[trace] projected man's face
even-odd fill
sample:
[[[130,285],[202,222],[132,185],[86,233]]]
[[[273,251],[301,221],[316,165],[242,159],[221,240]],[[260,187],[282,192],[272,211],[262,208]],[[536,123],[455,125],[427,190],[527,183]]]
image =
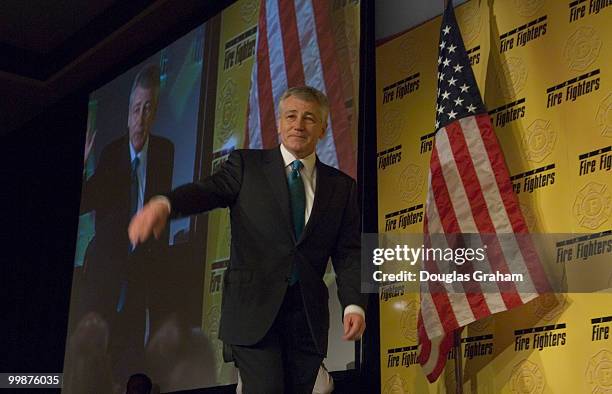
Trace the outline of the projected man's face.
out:
[[[155,117],[157,106],[155,95],[152,89],[147,89],[137,86],[133,92],[130,104],[128,120],[128,124],[130,143],[136,152],[140,152],[146,141],[152,127]]]

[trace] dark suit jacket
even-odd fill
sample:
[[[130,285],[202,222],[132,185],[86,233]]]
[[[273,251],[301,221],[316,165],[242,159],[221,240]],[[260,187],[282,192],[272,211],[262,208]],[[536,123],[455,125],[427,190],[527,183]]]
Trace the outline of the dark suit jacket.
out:
[[[365,307],[365,296],[360,293],[360,217],[358,207],[356,186],[353,179],[334,168],[317,161],[316,191],[311,215],[300,239],[295,239],[290,211],[289,191],[282,156],[278,147],[270,150],[234,150],[218,172],[199,183],[182,186],[168,195],[174,215],[187,215],[210,210],[219,207],[229,207],[231,211],[231,257],[224,279],[220,338],[227,344],[252,346],[262,339],[272,324],[282,304],[293,264],[299,264],[301,286],[306,314],[319,352],[325,355],[327,348],[327,335],[329,326],[328,291],[322,279],[330,256],[337,276],[338,292],[342,307],[353,304]]]
[[[162,258],[162,251],[168,243],[168,231],[157,241],[152,241],[139,247],[132,255],[138,263],[127,264],[129,245],[127,230],[130,218],[131,195],[131,164],[128,134],[110,143],[103,149],[94,173],[89,179],[83,182],[81,204],[81,213],[95,210],[95,236],[87,251],[85,265],[85,274],[92,297],[98,299],[96,307],[105,310],[99,312],[111,313],[116,304],[122,280],[129,275],[131,280],[142,273],[142,264],[152,268],[156,265],[155,261]],[[165,192],[171,188],[174,150],[173,144],[166,138],[150,135],[148,145],[145,194],[144,203],[151,197]],[[126,268],[132,271],[126,274]]]

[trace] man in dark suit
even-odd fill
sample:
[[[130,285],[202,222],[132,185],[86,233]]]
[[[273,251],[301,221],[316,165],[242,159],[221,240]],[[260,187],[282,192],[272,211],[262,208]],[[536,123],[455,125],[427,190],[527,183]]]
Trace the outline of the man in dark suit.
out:
[[[110,329],[110,346],[113,359],[129,364],[131,358],[136,358],[136,363],[142,360],[144,346],[151,322],[151,292],[159,285],[152,282],[166,263],[164,257],[168,242],[168,231],[161,234],[159,241],[146,243],[136,248],[132,247],[125,230],[131,218],[150,197],[168,190],[172,185],[174,146],[168,139],[151,134],[158,106],[160,74],[159,67],[155,65],[147,65],[135,76],[130,95],[127,134],[110,143],[103,149],[93,175],[83,182],[81,212],[95,211],[95,236],[88,248],[84,269],[84,282],[81,293],[84,312],[95,312],[108,322]],[[88,131],[85,157],[87,161],[94,137]]]
[[[322,358],[326,355],[329,323],[328,292],[322,279],[330,257],[337,275],[339,299],[344,308],[344,340],[358,340],[365,329],[365,296],[360,293],[360,222],[355,181],[343,173],[320,162],[315,155],[316,143],[324,136],[329,109],[327,98],[318,90],[308,87],[289,89],[281,98],[278,110],[280,146],[269,150],[235,150],[217,173],[200,182],[182,186],[163,197],[155,198],[133,219],[128,233],[133,244],[145,241],[153,233],[158,237],[170,216],[183,216],[223,207],[230,207],[232,241],[229,267],[225,274],[220,329],[220,339],[230,346],[244,384],[244,393],[311,393]]]

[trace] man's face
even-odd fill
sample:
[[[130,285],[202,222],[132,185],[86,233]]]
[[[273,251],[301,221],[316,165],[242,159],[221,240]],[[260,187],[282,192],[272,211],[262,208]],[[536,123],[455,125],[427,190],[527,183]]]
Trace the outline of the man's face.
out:
[[[136,152],[140,152],[146,141],[154,122],[157,104],[152,89],[147,89],[137,86],[134,90],[129,110],[128,122],[129,136],[131,144]]]
[[[280,114],[278,130],[282,144],[297,158],[303,158],[314,152],[318,141],[324,137],[326,126],[326,120],[322,119],[321,109],[316,102],[304,101],[291,95],[279,104]]]

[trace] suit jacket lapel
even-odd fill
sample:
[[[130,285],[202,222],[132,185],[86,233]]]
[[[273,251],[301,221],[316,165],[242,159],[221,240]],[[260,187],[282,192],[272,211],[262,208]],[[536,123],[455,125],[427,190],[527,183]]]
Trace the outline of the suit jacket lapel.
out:
[[[131,184],[131,164],[129,138],[126,136],[120,146],[121,152],[117,157],[119,161],[115,163],[115,168],[119,171],[116,180],[117,186],[116,190],[119,190],[121,194],[121,201],[126,201],[120,205],[125,208],[125,217],[128,217],[130,212],[131,190],[130,188]]]
[[[298,243],[310,235],[317,222],[324,213],[329,202],[334,193],[335,184],[332,180],[332,177],[327,167],[320,162],[317,157],[316,166],[317,173],[316,178],[316,188],[312,210],[308,221]]]
[[[157,184],[160,180],[159,178],[160,174],[158,166],[160,165],[167,165],[167,163],[160,163],[160,161],[157,157],[157,147],[154,140],[154,136],[149,135],[149,142],[147,156],[147,167],[145,170],[146,176],[146,180],[144,194],[144,199],[143,204],[146,204],[151,197],[153,197],[153,191],[156,191],[160,189]],[[169,164],[173,166],[173,163]]]
[[[277,201],[287,229],[290,233],[295,243],[295,236],[293,228],[293,223],[291,217],[289,195],[286,172],[285,171],[283,158],[280,152],[280,148],[275,148],[277,149],[267,150],[262,152],[264,156],[263,161],[263,169],[273,194]]]

